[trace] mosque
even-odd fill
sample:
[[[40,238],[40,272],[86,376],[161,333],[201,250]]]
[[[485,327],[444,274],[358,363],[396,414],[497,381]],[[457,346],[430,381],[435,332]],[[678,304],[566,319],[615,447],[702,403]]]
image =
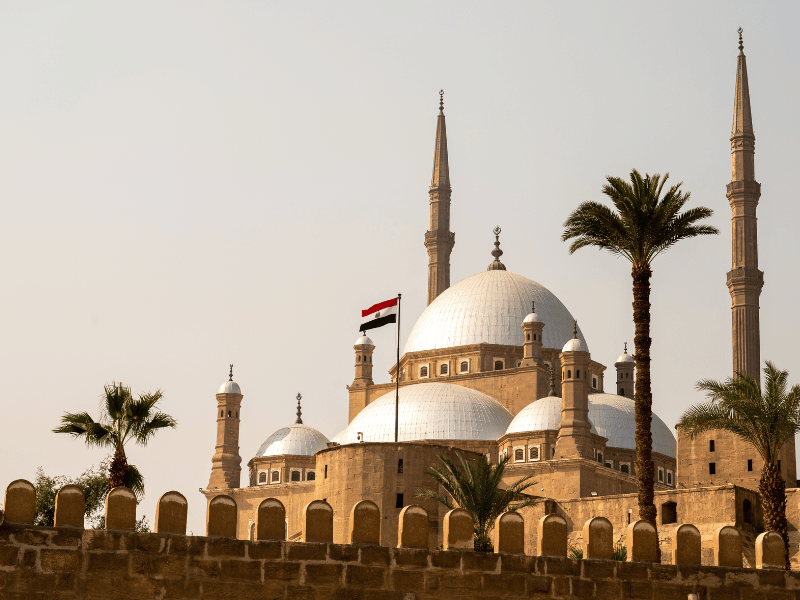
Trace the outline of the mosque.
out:
[[[429,511],[433,549],[442,543],[438,526],[446,508],[414,497],[415,490],[433,485],[425,470],[439,462],[439,455],[475,457],[482,453],[493,463],[507,456],[506,482],[533,474],[537,495],[554,502],[627,495],[636,492],[634,399],[636,361],[626,350],[615,359],[610,381],[606,381],[607,366],[591,355],[589,344],[566,305],[543,285],[504,267],[498,227],[488,268],[450,285],[450,256],[456,237],[450,230],[451,191],[444,106],[440,96],[430,196],[430,227],[423,239],[428,252],[428,305],[412,327],[388,384],[374,384],[372,370],[375,344],[364,334],[354,342],[354,379],[348,387],[349,425],[330,440],[303,420],[299,393],[296,421],[271,434],[247,463],[246,481],[242,487],[239,436],[242,389],[230,376],[216,394],[217,441],[208,488],[200,490],[208,499],[223,493],[235,499],[238,509],[238,538],[252,537],[255,509],[265,498],[277,498],[286,506],[286,539],[299,540],[303,510],[310,500],[326,499],[334,509],[334,542],[345,543],[350,510],[357,501],[369,499],[377,504],[383,517],[381,544],[397,544],[397,516],[404,505],[419,504]],[[733,267],[727,278],[732,298],[734,371],[760,376],[758,301],[764,274],[757,268],[756,209],[761,187],[754,179],[754,142],[745,59],[740,42],[732,135],[733,179],[726,192],[733,211]],[[721,431],[690,440],[652,414],[654,485],[656,492],[732,483],[756,491],[761,464],[753,449]],[[783,449],[782,472],[791,488],[796,483],[794,443]],[[398,400],[397,442],[395,438],[396,392]]]

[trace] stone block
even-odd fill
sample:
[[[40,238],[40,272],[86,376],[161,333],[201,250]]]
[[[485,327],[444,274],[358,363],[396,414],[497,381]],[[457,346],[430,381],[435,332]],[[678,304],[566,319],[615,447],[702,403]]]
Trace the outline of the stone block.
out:
[[[279,541],[260,541],[247,544],[248,556],[250,559],[263,560],[261,559],[272,560],[278,560],[283,558],[283,543]]]
[[[594,517],[586,522],[583,529],[584,559],[611,559],[613,554],[613,526],[611,522],[604,517]]]
[[[346,569],[345,578],[345,584],[349,586],[381,589],[386,587],[385,581],[388,571],[381,567],[377,567],[357,565],[348,565]]]
[[[688,524],[683,524],[675,530],[672,541],[673,564],[678,565],[702,565],[702,547],[700,531],[694,525]]]
[[[285,541],[286,537],[286,511],[284,505],[280,500],[273,498],[267,498],[260,503],[256,509],[255,522],[255,540],[262,540]]]
[[[363,500],[354,505],[351,511],[349,525],[350,529],[349,534],[349,544],[379,545],[380,541],[381,519],[380,510],[376,503],[369,500]]]
[[[136,516],[136,507],[137,503],[135,495],[131,490],[124,486],[120,486],[111,490],[106,496],[105,513],[105,528],[119,530],[132,530],[135,528]]]
[[[23,479],[18,479],[10,483],[6,489],[4,503],[4,520],[9,523],[24,524],[33,524],[35,513],[35,489],[32,483]]]
[[[494,527],[494,546],[495,552],[499,552],[515,554],[524,554],[524,520],[522,516],[515,512],[507,512],[502,514],[496,519]]]
[[[359,559],[359,546],[344,544],[332,544],[328,546],[328,555],[330,560],[344,562],[357,562]]]
[[[659,542],[655,527],[650,523],[644,520],[636,520],[627,527],[626,537],[627,561],[639,561],[656,562],[658,554],[658,546]]]
[[[741,568],[743,564],[742,549],[742,537],[739,531],[735,528],[731,526],[725,526],[715,531],[713,543],[713,560],[715,566],[721,566]]]
[[[185,535],[186,531],[188,507],[188,501],[183,495],[176,491],[169,491],[162,495],[157,503],[155,521],[155,533],[166,533],[181,534]]]
[[[315,542],[332,543],[333,539],[333,509],[325,500],[314,500],[304,507],[303,518],[302,538],[304,542]]]
[[[236,538],[236,532],[238,512],[235,500],[229,496],[225,495],[218,495],[211,499],[208,505],[207,514],[207,536],[214,536],[232,538]]]
[[[56,495],[54,525],[58,527],[64,526],[84,528],[84,515],[85,501],[84,494],[81,488],[76,485],[69,484],[62,487]]]
[[[342,584],[344,566],[339,564],[319,563],[310,563],[305,566],[305,582],[317,586],[326,586],[330,585],[337,586]]]
[[[559,556],[566,557],[568,548],[567,533],[567,521],[561,516],[556,514],[544,515],[538,522],[537,527],[537,543],[536,554],[540,556]]]
[[[367,565],[378,565],[389,566],[391,559],[390,548],[382,547],[365,547],[360,549],[359,558],[359,563]]]
[[[398,547],[421,548],[429,548],[429,532],[428,513],[424,508],[418,505],[409,505],[402,509],[399,516],[398,533]]]
[[[457,508],[447,512],[444,516],[443,523],[443,550],[470,550],[474,549],[474,522],[471,515],[466,509],[461,508]]]
[[[755,557],[757,569],[785,569],[784,541],[781,535],[773,531],[767,531],[757,536],[755,543]]]

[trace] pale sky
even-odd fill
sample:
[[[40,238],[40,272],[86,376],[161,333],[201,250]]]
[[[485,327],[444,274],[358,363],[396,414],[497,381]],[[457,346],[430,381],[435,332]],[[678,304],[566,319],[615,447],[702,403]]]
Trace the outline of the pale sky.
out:
[[[578,319],[595,359],[606,365],[606,389],[613,392],[614,360],[633,336],[630,269],[627,262],[589,248],[571,256],[560,239],[564,219],[583,200],[600,200],[605,175],[666,171],[692,193],[691,205],[709,206],[721,235],[682,243],[655,261],[652,300],[654,409],[670,427],[690,404],[704,399],[693,389],[698,378],[724,378],[732,372],[730,298],[725,282],[730,265],[730,210],[724,191],[730,175],[730,135],[739,25],[743,26],[756,140],[756,176],[763,186],[759,213],[762,357],[790,371],[790,382],[800,382],[798,235],[800,60],[796,37],[800,4],[787,2],[361,3],[235,1],[217,2],[0,2],[0,251],[3,286],[0,298],[0,362],[6,383],[0,439],[0,490],[17,477],[33,480],[38,465],[51,475],[77,475],[107,453],[51,431],[64,411],[97,411],[103,385],[116,379],[140,391],[164,390],[163,408],[178,419],[178,430],[161,432],[146,448],[128,446],[128,457],[146,476],[147,494],[138,511],[153,521],[158,496],[174,488],[190,499],[189,530],[204,534],[205,499],[196,491],[208,483],[215,440],[216,389],[226,379],[229,362],[244,393],[240,442],[243,467],[271,432],[294,421],[295,395],[302,391],[304,421],[331,438],[345,426],[360,309],[402,292],[402,341],[426,304],[428,200],[439,90],[444,87],[452,187],[452,282],[481,271],[491,262],[492,227],[501,225],[505,266],[550,288]],[[387,327],[374,333],[376,382],[386,382],[395,351],[395,333]]]

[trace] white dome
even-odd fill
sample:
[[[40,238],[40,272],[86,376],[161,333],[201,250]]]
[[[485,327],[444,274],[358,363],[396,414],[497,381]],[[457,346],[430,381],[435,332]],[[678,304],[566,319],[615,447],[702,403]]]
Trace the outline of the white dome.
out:
[[[562,348],[562,352],[568,352],[577,351],[588,352],[588,349],[584,341],[578,338],[573,338],[568,341]]]
[[[539,313],[531,313],[527,315],[523,321],[523,323],[538,323],[543,322],[538,314]]]
[[[635,360],[633,356],[627,353],[624,353],[618,357],[615,362],[618,363],[635,363]]]
[[[480,392],[453,384],[432,382],[412,384],[399,389],[399,441],[438,440],[495,440],[502,436],[513,419],[511,413],[497,401]],[[362,432],[364,442],[394,442],[395,391],[391,390],[365,407],[344,430],[334,437],[332,441],[345,444],[358,442],[358,432]]]
[[[266,456],[292,455],[297,456],[312,456],[318,451],[327,446],[328,440],[325,436],[315,429],[303,424],[296,423],[287,427],[283,427],[268,437],[258,450],[256,454],[257,457]]]
[[[516,415],[506,431],[507,434],[534,431],[557,431],[561,420],[562,399],[559,397],[549,396],[531,403],[526,406]],[[591,422],[590,416],[591,433],[598,434],[597,430]]]
[[[241,390],[239,385],[233,381],[225,381],[219,388],[217,393],[219,394],[226,393],[230,393],[241,394]]]
[[[443,292],[424,310],[411,331],[404,348],[404,353],[446,348],[482,343],[508,345],[521,347],[525,343],[521,323],[530,312],[531,302],[535,300],[537,313],[545,326],[543,332],[543,345],[547,348],[561,348],[573,335],[574,318],[558,298],[543,286],[519,274],[501,270],[493,270],[479,273],[460,281]],[[583,339],[580,329],[577,336]]]
[[[374,345],[373,341],[367,336],[363,335],[357,339],[354,345]]]

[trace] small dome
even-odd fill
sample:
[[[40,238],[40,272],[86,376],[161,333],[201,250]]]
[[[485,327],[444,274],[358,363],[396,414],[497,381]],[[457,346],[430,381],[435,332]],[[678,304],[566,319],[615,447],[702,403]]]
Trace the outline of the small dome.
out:
[[[541,323],[542,321],[541,319],[537,313],[529,313],[525,318],[522,323]]]
[[[236,382],[232,381],[226,381],[220,386],[218,390],[218,394],[229,393],[242,394],[240,387]]]
[[[356,341],[354,345],[374,345],[373,341],[367,336],[365,335],[361,335]]]
[[[579,338],[573,338],[568,341],[562,348],[562,352],[572,352],[577,351],[588,352],[588,348],[583,340]]]
[[[616,363],[635,363],[635,360],[632,355],[631,355],[626,352],[625,352],[616,359]]]
[[[503,434],[512,420],[512,414],[497,401],[481,392],[457,385],[437,382],[429,382],[401,387],[399,391],[399,441],[442,440],[495,440]],[[332,440],[341,444],[358,442],[358,432],[363,433],[363,442],[394,442],[395,390],[381,396],[368,405],[353,419],[349,425]]]
[[[598,393],[589,395],[590,418],[601,435],[608,438],[607,447],[614,447],[635,450],[636,446],[635,439],[636,429],[634,400],[620,396],[609,394]],[[676,459],[676,439],[669,427],[653,412],[652,417],[651,430],[653,441],[653,451]]]
[[[518,413],[509,426],[506,432],[506,434],[535,431],[557,431],[561,420],[562,399],[554,396],[549,396],[538,400],[529,404]],[[596,434],[598,433],[591,421],[590,416],[591,433]]]
[[[256,454],[257,457],[266,456],[292,455],[297,456],[312,456],[318,451],[326,447],[329,440],[317,430],[307,425],[295,423],[287,427],[283,427],[268,437],[258,450]]]

